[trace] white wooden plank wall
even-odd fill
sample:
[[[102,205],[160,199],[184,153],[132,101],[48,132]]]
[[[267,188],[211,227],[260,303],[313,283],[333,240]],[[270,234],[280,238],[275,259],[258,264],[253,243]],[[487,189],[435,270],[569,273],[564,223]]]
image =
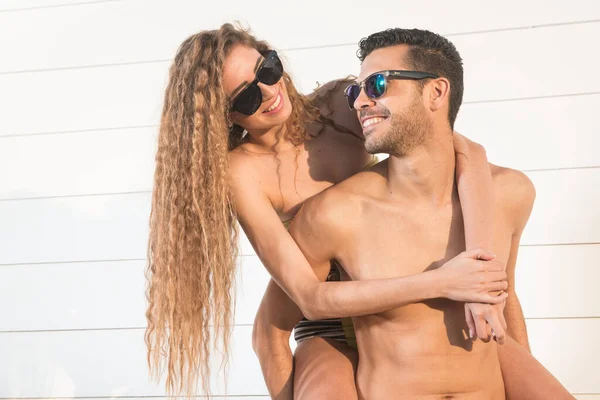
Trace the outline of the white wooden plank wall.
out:
[[[599,264],[600,254],[600,131],[596,114],[600,106],[600,81],[593,76],[600,68],[600,56],[593,50],[600,35],[600,3],[594,0],[543,0],[484,2],[475,0],[411,2],[377,11],[375,2],[310,0],[272,7],[256,7],[253,2],[234,0],[215,10],[198,1],[88,0],[0,0],[0,245],[0,398],[138,398],[164,396],[163,388],[148,381],[143,340],[145,301],[143,275],[156,131],[168,64],[179,43],[191,33],[237,19],[249,23],[257,34],[283,52],[300,88],[307,93],[319,81],[358,73],[356,41],[372,32],[394,26],[426,28],[449,36],[465,58],[466,80],[465,100],[456,129],[484,145],[492,162],[526,171],[537,187],[536,205],[522,241],[517,278],[518,290],[527,320],[533,353],[581,400],[600,400],[599,345],[596,335],[600,328]],[[243,237],[238,280],[239,295],[228,393],[242,399],[266,399],[266,390],[250,345],[251,323],[269,277]],[[215,391],[224,396],[223,387],[215,380]]]

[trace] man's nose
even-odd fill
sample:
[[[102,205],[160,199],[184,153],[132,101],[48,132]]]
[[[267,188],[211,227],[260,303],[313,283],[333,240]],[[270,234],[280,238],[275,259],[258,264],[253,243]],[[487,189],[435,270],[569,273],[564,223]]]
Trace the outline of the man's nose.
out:
[[[258,85],[262,93],[263,97],[263,101],[266,100],[270,99],[277,95],[277,94],[279,90],[279,85],[275,84],[276,85],[267,85],[259,82]]]
[[[374,105],[375,101],[367,96],[364,90],[362,88],[358,96],[353,105],[356,110],[369,107]]]

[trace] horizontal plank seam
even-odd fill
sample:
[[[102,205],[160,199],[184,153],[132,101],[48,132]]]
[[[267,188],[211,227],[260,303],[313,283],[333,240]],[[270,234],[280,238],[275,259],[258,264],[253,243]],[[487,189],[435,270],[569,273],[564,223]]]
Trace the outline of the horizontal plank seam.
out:
[[[39,265],[67,264],[88,263],[123,262],[140,261],[146,262],[148,260],[145,258],[124,258],[120,259],[109,259],[87,260],[75,260],[59,261],[37,262],[8,263],[4,264],[0,264],[0,267],[21,266],[25,266],[32,265],[30,266]]]
[[[22,266],[31,265],[44,265],[61,264],[84,263],[111,262],[136,261],[146,261],[146,258],[125,258],[121,259],[112,259],[90,260],[72,260],[52,261],[30,262],[20,262],[0,263],[0,267]],[[600,242],[581,242],[577,243],[563,243],[541,244],[521,244],[520,247],[551,247],[574,246],[593,246],[600,245]],[[237,256],[241,258],[246,257],[258,257],[253,253],[241,253]]]
[[[563,94],[549,95],[545,95],[514,98],[494,99],[466,101],[462,103],[463,105],[470,104],[484,104],[504,102],[512,102],[525,101],[545,99],[570,97],[583,96],[596,95],[600,94],[597,90],[593,92],[569,93]]]
[[[38,132],[18,134],[14,134],[0,135],[0,139],[5,138],[13,138],[49,135],[79,134],[90,133],[97,133],[109,131],[135,130],[138,129],[157,129],[159,125],[152,124],[150,125],[137,125],[116,127],[102,128],[92,128],[88,129],[68,130],[54,131],[42,132]]]
[[[0,397],[0,400],[60,400],[67,399],[71,400],[84,399],[143,399],[149,398],[150,399],[155,399],[160,398],[169,399],[169,397],[165,395],[141,395],[139,396],[96,396],[74,397],[9,397],[11,398]],[[212,395],[212,398],[237,398],[258,397],[256,398],[264,397],[268,398],[269,394],[251,394],[235,395],[231,394],[229,395]],[[207,399],[207,396],[198,396],[197,398],[203,399]]]
[[[563,246],[580,246],[599,245],[600,243],[600,242],[574,242],[572,243],[559,243],[537,244],[520,244],[520,247],[544,247]]]
[[[45,265],[62,264],[89,263],[116,262],[142,261],[146,262],[148,258],[120,258],[118,259],[108,259],[86,260],[73,260],[51,261],[32,262],[4,263],[0,263],[0,267],[23,266]],[[238,257],[251,257],[255,256],[255,254],[238,254]]]
[[[0,334],[28,333],[49,333],[72,332],[87,332],[92,331],[96,332],[109,331],[134,331],[145,330],[147,326],[141,326],[139,327],[125,327],[103,328],[78,328],[56,329],[48,329],[26,330],[0,330]],[[232,327],[252,327],[254,324],[236,324]],[[208,325],[211,327],[214,325]]]
[[[0,9],[0,13],[17,12],[37,10],[40,9],[59,8],[75,6],[89,5],[103,3],[109,3],[122,2],[122,0],[97,0],[95,1],[84,2],[70,3],[65,3],[52,5],[42,6],[26,7],[22,8],[4,9]]]
[[[49,333],[72,332],[87,332],[92,331],[96,332],[109,331],[134,331],[145,330],[147,326],[141,326],[137,327],[124,327],[102,328],[78,328],[56,329],[19,330],[0,330],[0,334],[29,333]],[[525,318],[525,321],[534,321],[545,320],[549,321],[562,320],[600,320],[600,316],[590,316],[586,317],[539,317]],[[233,327],[252,327],[254,324],[245,324],[234,324]]]
[[[73,198],[92,197],[120,196],[124,196],[142,194],[150,194],[152,190],[140,190],[138,191],[110,192],[104,193],[92,193],[72,194],[49,196],[30,197],[8,198],[0,198],[0,202],[19,201],[43,200]]]
[[[600,22],[600,19],[591,19],[593,20],[571,21],[556,23],[543,24],[522,26],[462,32],[448,33],[442,35],[448,37],[474,35],[527,30],[542,29],[554,27],[593,24]],[[100,64],[72,66],[68,66],[40,69],[16,70],[0,71],[0,75],[32,73],[41,73],[55,71],[109,67],[118,66],[144,64],[170,62],[172,59],[157,59],[153,60],[145,60],[125,62]],[[353,42],[342,43],[323,45],[284,48],[280,49],[283,52],[302,51],[328,48],[352,46],[358,45]],[[1,12],[8,12],[13,10],[0,11]],[[104,0],[108,2],[112,0]]]

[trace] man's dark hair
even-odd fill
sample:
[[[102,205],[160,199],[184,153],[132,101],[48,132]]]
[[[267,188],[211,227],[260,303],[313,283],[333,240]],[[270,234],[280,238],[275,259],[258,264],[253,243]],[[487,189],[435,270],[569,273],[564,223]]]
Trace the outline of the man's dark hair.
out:
[[[453,128],[462,100],[464,87],[462,59],[454,45],[447,39],[442,36],[426,30],[394,28],[372,34],[359,42],[359,48],[357,55],[361,62],[373,51],[382,48],[405,44],[411,47],[405,60],[404,60],[411,69],[435,74],[448,79],[450,83],[449,118],[450,126]],[[426,81],[418,81],[423,83]]]

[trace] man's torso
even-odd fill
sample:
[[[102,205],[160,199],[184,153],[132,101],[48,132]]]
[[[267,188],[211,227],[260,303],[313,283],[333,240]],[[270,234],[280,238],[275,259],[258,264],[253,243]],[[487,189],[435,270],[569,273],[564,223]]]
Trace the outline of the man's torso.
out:
[[[469,340],[463,304],[445,299],[437,299],[405,306],[383,313],[354,319],[360,357],[357,381],[362,394],[366,399],[392,398],[429,399],[503,399],[504,395],[495,342],[487,343]],[[342,190],[348,190],[356,204],[356,216],[350,218],[353,224],[351,237],[338,258],[351,280],[378,279],[411,275],[439,267],[465,250],[463,221],[458,196],[454,195],[451,205],[435,205],[432,201],[420,199],[404,199],[392,202],[386,195],[385,178],[375,172],[365,172],[343,183]],[[503,217],[500,208],[496,207],[494,219],[494,249],[499,260],[507,261],[509,253],[512,229]],[[378,171],[385,167],[383,163],[371,170]]]

